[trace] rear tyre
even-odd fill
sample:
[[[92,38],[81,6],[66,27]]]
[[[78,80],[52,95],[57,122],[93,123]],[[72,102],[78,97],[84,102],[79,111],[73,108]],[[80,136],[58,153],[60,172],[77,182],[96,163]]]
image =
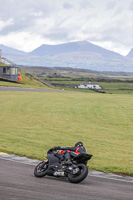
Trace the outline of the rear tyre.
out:
[[[68,180],[72,183],[78,183],[82,181],[87,177],[88,173],[88,169],[86,165],[84,164],[79,164],[77,165],[79,169],[79,170],[77,174],[73,174],[69,173],[68,176]]]
[[[40,178],[46,175],[47,174],[48,166],[48,162],[43,161],[37,165],[34,170],[34,174],[36,177],[40,177]]]

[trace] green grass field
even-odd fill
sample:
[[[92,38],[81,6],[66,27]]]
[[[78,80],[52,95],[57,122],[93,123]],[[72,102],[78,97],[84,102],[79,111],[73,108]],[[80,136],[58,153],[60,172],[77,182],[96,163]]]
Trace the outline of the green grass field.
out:
[[[55,93],[23,92],[0,92],[0,151],[38,159],[44,159],[48,149],[54,146],[73,146],[76,141],[83,141],[88,153],[93,154],[92,158],[88,164],[89,168],[92,169],[108,172],[119,172],[133,175],[133,100],[132,95],[114,94],[84,93]]]
[[[105,89],[132,89],[133,91],[133,83],[123,82],[98,82],[100,86],[104,88]],[[83,82],[84,81],[61,81],[57,80],[59,81],[51,81],[51,83],[60,84],[66,84],[68,85],[71,84],[69,85],[74,84],[79,84]]]
[[[92,81],[98,83],[102,88],[102,90],[95,91],[97,92],[103,92],[109,94],[133,94],[133,82],[124,81],[124,80],[120,82],[121,81],[111,80],[107,80],[103,82],[101,81],[96,80]],[[78,79],[62,78],[40,78],[43,80],[48,79],[51,83],[52,84],[56,85],[57,83],[56,88],[63,88],[64,90],[73,91],[87,92],[88,93],[93,92],[88,89],[75,89],[70,85],[77,85],[84,82],[89,82],[89,80],[85,79],[81,78],[83,79],[77,78]]]

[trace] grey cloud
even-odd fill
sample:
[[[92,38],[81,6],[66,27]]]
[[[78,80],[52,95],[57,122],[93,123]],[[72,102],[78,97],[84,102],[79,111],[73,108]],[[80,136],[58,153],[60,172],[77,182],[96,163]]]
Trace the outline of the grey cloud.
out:
[[[31,30],[31,32],[34,26],[35,28],[36,24],[36,19],[41,17],[43,17],[36,14],[38,13],[42,13],[44,19],[46,18],[44,17],[49,17],[54,10],[54,3],[52,6],[51,3],[47,3],[47,1],[43,1],[39,0],[38,1],[28,0],[24,1],[16,0],[4,0],[4,2],[0,8],[0,20],[5,21],[9,19],[9,18],[13,18],[14,22],[14,24],[9,27],[5,27],[0,33],[2,35],[8,35],[9,32],[13,32],[18,31],[16,32],[22,31],[26,31]],[[0,3],[2,3],[2,0],[0,0]]]
[[[30,13],[39,12],[43,12],[44,16],[49,15],[54,9],[54,7],[55,3],[48,3],[48,1],[44,1],[40,0],[36,1],[37,0],[27,0],[23,1],[19,0],[12,0],[14,1],[8,0],[4,0],[4,3],[2,3],[2,0],[0,0],[0,4],[3,6],[0,6],[0,18],[4,19],[11,18],[23,18],[23,17],[27,18],[27,15],[28,17]],[[51,0],[50,2],[52,2]]]
[[[129,6],[128,8],[129,10],[133,10],[133,1],[132,1]]]
[[[73,8],[73,5],[69,4],[70,3],[66,3],[62,6],[66,9],[70,9]]]
[[[117,8],[114,14],[114,16],[121,14],[124,10],[124,8],[122,7],[118,7],[120,8]]]
[[[70,37],[69,36],[68,32],[63,29],[57,29],[55,30],[56,29],[52,30],[45,34],[44,37],[49,39],[53,41],[56,41],[54,40],[59,41],[64,41],[62,42],[66,41],[68,41],[66,40]]]
[[[119,45],[118,46],[122,44],[126,46],[133,46],[132,35],[133,35],[133,31],[132,27],[128,27],[127,29],[126,24],[127,23],[123,21],[122,23],[121,19],[119,22],[118,20],[115,24],[111,24],[108,26],[103,27],[99,32],[98,31],[98,30],[95,30],[96,31],[99,33],[97,34],[92,36],[91,39],[91,40],[103,42],[107,42],[112,41],[115,45]],[[94,32],[94,31],[93,29],[93,34]],[[124,27],[123,25],[124,23]],[[129,33],[130,31],[130,35]]]
[[[80,8],[85,9],[90,8],[94,8],[94,6],[91,2],[91,1],[86,0],[82,0],[80,3]]]
[[[116,1],[110,1],[110,2],[106,4],[106,10],[110,10],[114,9],[116,5]]]
[[[33,26],[34,26],[35,22],[34,23],[33,17],[28,17],[28,20],[27,18],[25,19],[20,19],[22,18],[15,19],[14,24],[6,27],[0,32],[0,35],[7,35],[11,32],[13,32],[17,31],[17,32],[21,31],[25,31],[29,29]]]

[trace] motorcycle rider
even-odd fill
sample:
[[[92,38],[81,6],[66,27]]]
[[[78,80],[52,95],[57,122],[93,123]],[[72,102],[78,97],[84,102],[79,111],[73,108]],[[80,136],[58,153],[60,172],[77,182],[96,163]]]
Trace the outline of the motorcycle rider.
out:
[[[86,153],[86,148],[84,147],[82,142],[77,142],[74,147],[63,147],[57,146],[59,147],[54,147],[50,150],[63,150],[59,153],[63,154],[66,161],[65,164],[70,165],[72,164],[71,159],[73,157],[75,157],[82,153]]]

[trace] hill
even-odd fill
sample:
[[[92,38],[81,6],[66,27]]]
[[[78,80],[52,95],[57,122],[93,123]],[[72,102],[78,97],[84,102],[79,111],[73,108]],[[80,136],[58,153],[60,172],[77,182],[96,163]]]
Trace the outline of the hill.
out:
[[[79,42],[72,42],[63,44],[55,45],[48,45],[44,44],[39,47],[30,53],[30,55],[36,55],[40,56],[51,55],[74,53],[74,52],[77,53],[93,53],[101,55],[104,57],[111,57],[121,59],[125,58],[121,55],[112,51],[107,50],[103,48],[93,44],[87,41],[81,41]]]
[[[18,54],[22,55],[26,55],[26,52],[19,50],[18,50],[14,48],[13,48],[0,44],[0,50],[2,50],[2,53],[7,54],[13,54],[20,55]]]
[[[3,51],[3,49],[1,45],[0,47],[4,53],[4,57],[5,56],[13,61],[19,65],[33,66],[58,67],[67,67],[85,69],[100,71],[129,72],[133,72],[133,60],[128,57],[129,56],[125,57],[119,54],[109,50],[103,48],[86,41],[82,41],[78,42],[72,42],[63,44],[55,45],[48,45],[44,44],[32,51],[27,54],[27,53],[16,50],[16,54],[14,49],[10,49],[12,48]]]
[[[129,58],[133,59],[133,48],[132,48],[126,57]]]

